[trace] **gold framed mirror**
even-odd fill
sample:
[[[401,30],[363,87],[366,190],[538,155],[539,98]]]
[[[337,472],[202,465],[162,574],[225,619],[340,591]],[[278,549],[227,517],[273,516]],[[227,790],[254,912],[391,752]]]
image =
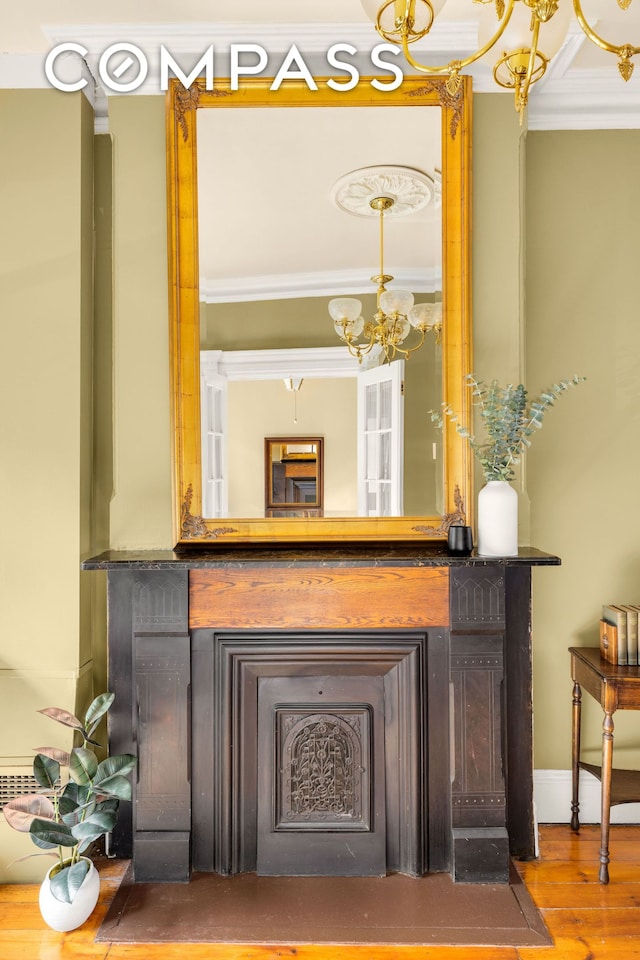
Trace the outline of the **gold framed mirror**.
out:
[[[460,412],[462,423],[469,424],[470,404],[464,377],[471,370],[470,243],[471,88],[467,77],[454,96],[447,91],[445,79],[406,78],[396,90],[378,89],[363,77],[349,92],[328,86],[326,80],[317,79],[318,89],[312,92],[302,81],[287,81],[274,91],[268,78],[247,78],[235,92],[224,79],[208,92],[200,79],[188,90],[173,80],[167,94],[167,144],[171,376],[173,431],[174,518],[176,546],[327,542],[337,538],[343,541],[420,542],[445,539],[451,522],[471,523],[471,462],[468,446],[449,421],[436,437],[428,411],[444,401]],[[204,121],[234,115],[252,135],[251,147],[237,151],[235,156],[261,162],[261,131],[278,127],[279,111],[286,111],[287,129],[295,131],[290,143],[302,138],[302,117],[318,117],[317,108],[344,117],[347,125],[363,110],[381,146],[373,163],[386,163],[385,145],[395,136],[391,110],[402,107],[403,142],[420,144],[417,134],[427,117],[435,120],[439,141],[438,249],[441,260],[436,267],[440,290],[425,296],[442,302],[442,329],[437,342],[431,332],[427,336],[437,395],[412,401],[419,408],[404,419],[401,435],[424,440],[414,471],[414,487],[428,478],[435,491],[424,504],[405,497],[406,506],[380,507],[384,496],[361,497],[346,513],[333,503],[343,494],[332,489],[332,453],[344,464],[344,449],[355,451],[356,439],[325,440],[325,492],[323,516],[269,516],[261,497],[260,513],[231,503],[215,468],[209,468],[227,441],[215,405],[209,411],[207,391],[216,393],[215,378],[203,377],[205,369],[225,370],[226,381],[246,381],[245,365],[259,370],[258,379],[273,382],[294,375],[305,381],[298,402],[315,397],[315,411],[325,403],[314,394],[316,369],[330,364],[334,397],[350,378],[360,383],[362,366],[349,353],[326,313],[327,342],[310,347],[305,340],[294,353],[296,369],[280,350],[245,341],[240,350],[223,340],[213,346],[207,341],[207,304],[201,296],[201,240],[213,231],[219,233],[221,260],[235,239],[237,261],[272,244],[261,239],[257,226],[271,222],[256,212],[256,232],[230,226],[199,209],[199,197],[211,177],[219,196],[227,193],[226,187],[216,179],[216,162],[198,155],[198,139],[206,139]],[[324,425],[266,428],[259,415],[266,408],[260,393],[245,401],[243,424],[265,435],[322,435]],[[216,326],[223,331],[238,327],[238,318],[260,309],[255,303],[244,307],[234,302],[227,321]],[[316,153],[340,157],[340,137],[334,142],[320,139]],[[230,143],[223,125],[212,133],[219,157]],[[298,245],[303,248],[317,221],[307,218],[301,222]],[[399,361],[420,380],[425,380],[413,355]],[[262,485],[262,472],[249,465],[242,472]],[[422,163],[414,145],[410,166],[419,169]],[[406,393],[404,375],[395,377],[400,395]],[[426,463],[432,447],[436,481],[431,481],[432,465]],[[398,371],[398,359],[379,363]],[[232,493],[242,484],[225,480]],[[291,152],[281,139],[281,158]],[[331,181],[318,188],[328,194]],[[261,127],[255,118],[269,118]],[[377,271],[374,258],[368,273]],[[426,346],[415,353],[427,356]],[[254,178],[245,174],[245,185]]]

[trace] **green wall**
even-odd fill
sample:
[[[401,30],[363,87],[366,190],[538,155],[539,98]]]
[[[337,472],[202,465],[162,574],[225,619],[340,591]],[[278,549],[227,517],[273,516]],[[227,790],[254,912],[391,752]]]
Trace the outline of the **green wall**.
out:
[[[110,514],[110,544],[113,549],[172,547],[171,464],[171,429],[170,425],[166,191],[165,152],[165,110],[163,97],[123,96],[109,98],[109,127],[113,143],[113,189],[114,193],[113,254],[114,303],[113,320],[113,492]]]
[[[578,372],[589,379],[564,399],[552,413],[528,454],[527,483],[531,503],[532,543],[563,558],[561,568],[535,572],[534,635],[536,766],[567,769],[570,763],[570,691],[568,645],[598,645],[598,624],[602,603],[640,603],[640,520],[634,483],[640,471],[640,277],[637,236],[640,213],[640,192],[636,186],[640,161],[640,131],[530,132],[527,143],[527,339],[527,383],[534,392],[558,378]],[[627,750],[637,741],[637,719],[631,711],[616,714],[616,755],[619,766],[633,766]],[[602,714],[596,703],[586,696],[584,711],[588,720],[585,744],[600,749]]]
[[[524,259],[526,124],[520,125],[511,96],[498,94],[482,94],[474,97],[473,106],[472,258],[473,370],[480,379],[494,379],[518,383],[524,378]],[[519,494],[519,543],[531,543],[529,525],[529,506],[523,473],[520,469],[513,484]],[[476,490],[483,484],[481,472],[476,470]]]
[[[536,768],[566,770],[570,768],[571,716],[570,645],[597,645],[600,608],[606,602],[640,602],[640,518],[628,492],[640,460],[638,421],[640,417],[640,326],[637,321],[640,275],[635,264],[640,198],[636,185],[640,148],[640,131],[597,131],[529,132],[520,128],[509,96],[483,95],[474,97],[473,178],[473,265],[474,367],[479,377],[523,381],[533,395],[557,379],[579,373],[589,380],[563,398],[548,415],[514,483],[519,492],[520,540],[561,557],[562,566],[533,570],[534,731]],[[640,762],[631,746],[637,739],[633,713],[616,716],[616,750],[621,766]],[[585,697],[583,743],[595,760],[600,751],[602,714],[597,704]]]
[[[3,332],[0,384],[0,409],[2,413],[2,452],[0,522],[4,544],[0,570],[3,600],[0,606],[0,710],[0,758],[3,763],[30,752],[30,744],[17,735],[9,713],[17,702],[26,709],[44,705],[41,698],[62,697],[72,709],[78,677],[90,660],[90,607],[88,585],[79,572],[79,555],[89,546],[92,472],[92,263],[93,115],[85,97],[46,91],[4,91],[0,91],[0,124],[3,142],[0,157],[1,200],[0,269]]]
[[[0,91],[0,223],[0,315],[2,319],[2,348],[0,352],[0,528],[2,535],[0,570],[0,771],[29,772],[35,743],[66,745],[49,720],[36,714],[38,708],[55,705],[73,710],[91,694],[93,591],[89,580],[80,574],[79,558],[91,545],[93,431],[92,426],[93,283],[92,278],[93,112],[84,97],[51,91]],[[33,853],[33,844],[13,833],[3,821],[0,825],[0,879],[20,879],[43,873],[41,860],[6,869],[13,854]]]
[[[4,544],[0,562],[0,763],[3,771],[30,762],[32,744],[49,739],[49,727],[34,711],[45,705],[74,706],[104,669],[104,574],[80,574],[80,557],[106,547],[168,548],[172,546],[166,242],[166,190],[163,99],[159,97],[110,97],[110,134],[93,141],[91,110],[82,96],[48,91],[1,91],[0,210],[0,294],[2,303],[0,521]],[[562,556],[562,567],[533,570],[533,607],[536,767],[568,769],[571,696],[567,647],[573,643],[596,643],[600,603],[639,600],[638,514],[633,495],[637,464],[640,271],[635,266],[634,232],[640,213],[637,186],[640,131],[529,133],[519,127],[509,95],[488,94],[475,97],[473,155],[473,245],[474,368],[481,377],[522,378],[534,392],[557,377],[579,372],[590,379],[553,409],[520,477],[521,540]],[[588,703],[587,743],[600,746],[599,709]],[[617,718],[618,745],[632,742],[633,714]],[[11,879],[42,874],[39,862],[11,870]],[[92,210],[96,234],[93,286],[90,237]]]

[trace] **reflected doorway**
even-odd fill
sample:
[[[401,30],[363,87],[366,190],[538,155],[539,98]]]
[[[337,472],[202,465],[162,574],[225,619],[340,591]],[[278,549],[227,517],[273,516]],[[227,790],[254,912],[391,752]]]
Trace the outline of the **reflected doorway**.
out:
[[[265,442],[265,517],[310,517],[323,515],[323,437],[266,437]]]

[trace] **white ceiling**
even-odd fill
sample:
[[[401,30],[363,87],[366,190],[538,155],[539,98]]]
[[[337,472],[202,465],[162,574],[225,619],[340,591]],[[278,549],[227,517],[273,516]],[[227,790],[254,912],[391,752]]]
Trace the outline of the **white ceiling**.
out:
[[[321,67],[329,45],[348,41],[356,47],[365,68],[370,50],[379,40],[359,0],[184,0],[110,0],[109,4],[89,4],[84,0],[32,0],[22,4],[0,1],[0,87],[48,86],[43,67],[44,57],[55,44],[71,40],[86,46],[88,67],[95,78],[100,54],[115,40],[127,40],[145,51],[151,66],[150,76],[139,92],[160,94],[158,76],[154,73],[160,45],[164,44],[187,71],[211,43],[216,51],[216,72],[222,76],[230,43],[256,43],[269,51],[268,73],[275,73],[290,45],[295,42],[314,74],[321,77],[330,71]],[[614,58],[588,42],[574,19],[566,42],[544,77],[532,91],[528,116],[529,129],[640,128],[640,68],[626,85],[618,73]],[[431,35],[415,47],[419,59],[443,64],[475,49],[479,4],[468,0],[447,0]],[[585,13],[599,23],[598,30],[613,40],[640,44],[640,3],[623,13],[614,0],[584,0]],[[488,66],[473,67],[475,91],[495,91]]]
[[[379,222],[376,214],[365,218],[342,211],[331,199],[332,186],[342,176],[354,170],[377,165],[408,166],[436,179],[441,167],[440,109],[414,106],[403,108],[365,108],[198,110],[198,188],[201,297],[211,302],[308,296],[345,296],[376,292],[370,276],[379,273]],[[423,293],[441,289],[441,214],[438,202],[433,202],[408,216],[386,216],[384,270],[396,277],[393,286]]]

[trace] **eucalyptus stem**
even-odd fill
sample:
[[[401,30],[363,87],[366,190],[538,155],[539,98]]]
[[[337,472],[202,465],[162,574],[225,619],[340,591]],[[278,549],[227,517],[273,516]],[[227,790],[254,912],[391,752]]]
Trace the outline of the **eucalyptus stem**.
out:
[[[466,439],[481,465],[485,481],[501,480],[512,481],[515,476],[515,467],[520,461],[521,455],[531,444],[530,437],[541,427],[545,413],[569,388],[583,382],[586,378],[575,375],[567,380],[562,380],[543,391],[538,398],[529,401],[527,391],[522,384],[501,386],[496,379],[488,383],[478,380],[472,373],[466,376],[467,384],[473,391],[473,406],[477,411],[486,439],[480,439],[460,423],[458,415],[446,402],[441,405],[442,412],[431,411],[431,419],[442,427],[445,417],[453,423],[458,434]]]

